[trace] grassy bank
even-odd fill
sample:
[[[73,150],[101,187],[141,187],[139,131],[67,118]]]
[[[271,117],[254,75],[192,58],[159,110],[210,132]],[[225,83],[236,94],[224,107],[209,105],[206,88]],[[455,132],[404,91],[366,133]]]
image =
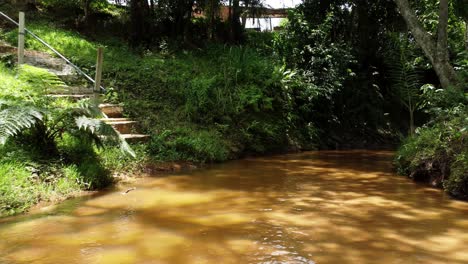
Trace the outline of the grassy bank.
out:
[[[200,49],[184,50],[164,41],[153,50],[133,52],[121,41],[107,37],[101,41],[90,41],[78,33],[60,28],[50,22],[40,21],[30,21],[28,27],[92,74],[95,61],[96,47],[100,45],[105,46],[104,84],[109,89],[108,100],[125,104],[126,114],[140,120],[146,133],[153,135],[149,148],[152,154],[163,160],[221,161],[247,154],[259,154],[286,150],[292,145],[312,148],[311,143],[316,131],[309,121],[303,120],[298,104],[305,97],[313,96],[294,74],[284,68],[278,59],[270,55],[264,55],[255,48],[248,46],[227,46],[220,44],[207,45]],[[47,51],[39,42],[29,38],[26,42],[26,46],[31,49]],[[3,33],[5,39],[12,43],[16,42],[16,31]]]
[[[437,98],[433,101],[433,107],[429,111],[434,117],[432,121],[417,130],[416,134],[405,140],[397,153],[395,162],[400,174],[407,176],[417,181],[425,182],[437,187],[442,188],[448,193],[454,197],[462,199],[468,199],[468,117],[467,96],[460,91],[440,91],[436,94]],[[446,95],[450,95],[448,99]]]

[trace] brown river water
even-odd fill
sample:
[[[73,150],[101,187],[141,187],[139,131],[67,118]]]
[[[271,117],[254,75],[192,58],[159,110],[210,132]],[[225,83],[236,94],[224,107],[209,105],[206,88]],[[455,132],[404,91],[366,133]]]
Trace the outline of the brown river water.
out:
[[[53,209],[0,221],[0,263],[211,263],[216,264],[233,263],[294,263],[339,264],[392,263],[457,264],[468,263],[468,203],[452,200],[440,191],[416,184],[406,178],[393,175],[391,161],[393,153],[382,151],[347,151],[343,152],[312,152],[263,158],[253,158],[214,165],[209,168],[166,176],[146,177],[131,185],[89,197],[67,201]],[[129,187],[136,187],[136,190],[123,194]]]

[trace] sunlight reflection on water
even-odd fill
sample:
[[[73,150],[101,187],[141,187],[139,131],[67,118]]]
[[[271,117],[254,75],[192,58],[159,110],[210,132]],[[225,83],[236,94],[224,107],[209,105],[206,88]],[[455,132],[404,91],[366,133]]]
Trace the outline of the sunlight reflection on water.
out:
[[[65,202],[47,213],[38,213],[0,221],[0,263],[266,263],[310,264],[335,263],[444,263],[459,264],[468,263],[468,204],[448,199],[443,193],[417,185],[404,178],[393,175],[391,165],[392,153],[383,151],[349,151],[345,152],[316,152],[241,160],[212,166],[208,169],[162,177],[147,177],[136,184],[137,189],[126,195],[121,194],[127,187],[95,196]]]

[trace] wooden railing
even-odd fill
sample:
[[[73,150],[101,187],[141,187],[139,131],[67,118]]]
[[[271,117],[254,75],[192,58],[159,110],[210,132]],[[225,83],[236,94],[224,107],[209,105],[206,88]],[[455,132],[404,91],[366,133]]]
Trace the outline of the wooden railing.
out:
[[[20,11],[19,16],[19,21],[17,22],[4,13],[0,11],[0,15],[7,20],[12,23],[18,26],[18,64],[20,65],[24,63],[24,53],[25,37],[27,33],[49,49],[60,58],[73,68],[86,79],[94,85],[94,91],[100,91],[105,92],[106,90],[101,84],[102,77],[103,61],[103,47],[98,47],[97,55],[96,72],[95,79],[92,78],[82,70],[54,48],[49,44],[32,32],[25,27],[25,13]]]

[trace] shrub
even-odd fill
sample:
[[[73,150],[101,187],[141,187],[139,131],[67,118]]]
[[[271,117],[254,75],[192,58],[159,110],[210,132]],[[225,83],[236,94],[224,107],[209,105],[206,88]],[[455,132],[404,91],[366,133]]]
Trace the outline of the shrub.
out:
[[[450,170],[451,168],[451,174],[449,179],[444,182],[444,189],[450,193],[457,197],[464,198],[468,198],[468,150],[465,149],[462,153],[455,156],[455,160],[452,164]]]
[[[464,106],[460,106],[458,110],[453,110],[450,115],[439,116],[433,123],[417,130],[416,135],[407,139],[399,149],[395,160],[397,168],[400,174],[409,176],[417,180],[430,182],[434,185],[443,186],[446,191],[455,197],[466,198],[468,194],[467,191],[468,178],[466,173],[468,170],[467,155],[466,151],[468,148],[468,107]]]
[[[214,131],[206,131],[204,130],[198,131],[187,128],[179,128],[175,130],[166,130],[159,134],[153,136],[149,145],[149,152],[157,158],[161,160],[170,160],[174,161],[179,160],[186,160],[196,162],[209,162],[224,161],[228,159],[228,149],[226,144],[222,139],[220,134]]]

